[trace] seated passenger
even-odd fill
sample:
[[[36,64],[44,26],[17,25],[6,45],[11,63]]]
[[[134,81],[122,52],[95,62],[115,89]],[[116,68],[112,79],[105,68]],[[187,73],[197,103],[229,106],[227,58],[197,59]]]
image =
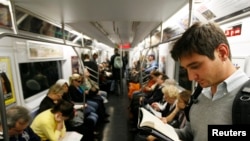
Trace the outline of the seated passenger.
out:
[[[180,128],[180,129],[184,127],[186,122],[186,118],[184,110],[185,108],[188,104],[191,96],[191,92],[187,90],[184,90],[178,94],[177,101],[175,108],[165,117],[162,117],[161,119],[165,124],[167,123],[171,125],[175,128]],[[155,141],[157,138],[154,136],[150,135],[147,137],[147,141]],[[168,101],[172,99],[166,98],[167,102]]]
[[[143,105],[150,104],[150,105],[154,102],[160,102],[162,99],[163,97],[162,88],[165,86],[163,85],[166,79],[168,79],[168,77],[164,74],[160,73],[159,76],[156,77],[156,85],[152,91],[152,92],[147,95],[144,96],[140,98],[140,104]]]
[[[100,64],[99,67],[99,84],[100,90],[107,91],[105,92],[110,93],[110,89],[112,81],[112,74],[111,70],[108,69],[106,65],[108,64],[105,62],[104,62]]]
[[[185,124],[186,121],[185,114],[184,110],[188,104],[191,96],[191,92],[189,90],[185,90],[181,92],[180,92],[177,98],[177,102],[174,110],[172,110],[172,112],[165,117],[164,116],[161,120],[165,123],[168,123],[172,125],[173,127],[178,128],[183,128]]]
[[[156,60],[155,59],[155,55],[153,54],[149,54],[148,57],[148,66],[144,69],[143,69],[146,74],[148,74],[152,71],[157,69],[158,68],[158,64]]]
[[[162,91],[164,95],[163,99],[164,103],[163,101],[164,104],[156,102],[153,103],[149,106],[153,107],[151,109],[152,111],[152,109],[161,113],[161,117],[165,117],[169,115],[175,108],[177,100],[178,94],[179,96],[179,91],[177,87],[174,85],[166,85],[162,90]]]
[[[38,136],[40,136],[41,140],[57,141],[61,138],[65,136],[66,130],[65,126],[64,121],[74,117],[74,109],[73,104],[68,102],[64,100],[59,100],[53,108],[46,110],[38,114],[33,121],[31,125],[31,127]]]
[[[64,93],[62,88],[60,87],[62,86],[56,85],[52,85],[49,90],[47,94],[41,102],[39,106],[39,108],[37,114],[38,114],[46,110],[52,108],[57,102],[58,104],[58,101],[62,99],[63,93]]]
[[[90,98],[97,97],[98,95],[102,97],[100,98],[102,98],[104,103],[107,103],[108,102],[107,97],[107,92],[105,91],[100,90],[99,85],[92,80],[90,78],[90,74],[88,70],[86,69],[84,69],[84,77],[83,77],[84,79],[85,87],[88,91],[86,96]]]
[[[7,109],[6,113],[7,125],[8,129],[9,141],[39,141],[41,140],[39,136],[35,133],[33,131],[29,126],[29,124],[32,118],[31,119],[30,112],[25,107],[19,106],[14,106]],[[2,122],[0,117],[0,141],[2,141],[4,140],[3,135],[3,127]]]
[[[89,90],[87,89],[85,85],[82,84],[82,76],[78,74],[73,74],[70,79],[69,93],[70,93],[72,100],[73,101],[77,103],[83,103],[84,100],[86,100],[86,103],[91,106],[96,106],[91,104],[97,104],[97,111],[96,111],[98,115],[98,121],[101,121],[108,122],[107,117],[105,106],[103,102],[103,99],[99,96],[101,95],[97,95],[93,97],[88,97],[83,95],[88,95]]]
[[[89,117],[93,118],[93,119],[95,122],[95,124],[98,118],[98,116],[96,113],[95,115],[96,109],[95,105],[94,107],[92,107],[86,103],[84,105],[80,106],[79,107],[81,108],[76,108],[77,111],[75,112],[79,111],[83,111],[84,108],[84,112],[85,118],[89,118]],[[69,91],[69,86],[67,81],[63,79],[59,79],[56,83],[58,85],[62,87],[64,92],[64,93],[62,97],[65,100],[69,102],[72,102],[74,105],[74,103],[71,99],[71,97]]]
[[[164,93],[163,100],[160,102],[155,102],[150,105],[151,108],[149,109],[160,112],[161,114],[161,116],[166,116],[175,108],[176,100],[178,96],[179,92],[179,89],[178,89],[175,81],[170,79],[166,79],[164,83],[164,88],[162,89],[163,95]]]
[[[160,75],[160,72],[155,70],[154,70],[150,72],[149,80],[147,82],[140,90],[134,91],[132,92],[131,99],[133,99],[138,96],[141,96],[146,95],[151,92],[152,92],[152,89],[153,91],[155,84],[156,86],[156,75],[157,77],[159,73]]]
[[[163,97],[162,87],[163,89],[164,85],[163,85],[165,81],[168,77],[166,75],[159,72],[154,74],[158,76],[156,76],[156,85],[152,91],[152,92],[144,96],[139,96],[141,97],[137,98],[137,101],[134,101],[131,105],[130,112],[132,113],[133,117],[133,122],[135,125],[136,126],[138,118],[138,111],[140,106],[144,106],[148,104],[150,105],[154,102],[158,102],[162,101]]]
[[[84,138],[90,137],[88,138],[93,138],[93,136],[94,128],[97,122],[98,118],[98,116],[94,113],[92,113],[90,109],[86,107],[86,110],[84,110],[84,114],[82,109],[78,110],[76,108],[74,117],[70,120],[66,120],[65,123],[68,132],[69,131],[76,131],[79,133],[84,135]],[[41,101],[39,108],[38,113],[40,113],[55,106],[58,101],[62,99],[63,95],[65,98],[65,95],[70,95],[66,92],[68,91],[68,86],[66,80],[60,79],[55,84],[51,86],[46,97]],[[67,101],[73,104],[71,101],[69,96],[67,96],[66,101]]]

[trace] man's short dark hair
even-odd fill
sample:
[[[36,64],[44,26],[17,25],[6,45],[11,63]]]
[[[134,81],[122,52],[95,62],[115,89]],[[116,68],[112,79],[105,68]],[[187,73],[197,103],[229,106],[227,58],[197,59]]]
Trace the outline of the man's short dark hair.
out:
[[[170,53],[171,53],[172,58],[176,61],[178,61],[181,57],[185,56],[189,56],[195,53],[206,56],[212,60],[215,58],[214,53],[215,49],[221,44],[223,43],[227,45],[230,48],[227,38],[225,35],[224,31],[220,28],[218,24],[210,22],[211,23],[207,23],[195,22],[191,27],[186,30],[180,39],[175,42],[173,47]],[[231,60],[231,51],[229,57]]]

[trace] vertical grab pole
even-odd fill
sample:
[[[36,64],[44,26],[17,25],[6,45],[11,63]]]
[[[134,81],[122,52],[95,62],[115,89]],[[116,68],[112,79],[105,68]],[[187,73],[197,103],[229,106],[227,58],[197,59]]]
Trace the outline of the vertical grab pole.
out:
[[[189,27],[192,25],[193,21],[193,7],[194,1],[193,0],[189,0],[189,13],[188,26]]]
[[[8,129],[7,124],[6,108],[4,95],[3,91],[2,84],[0,84],[0,109],[1,119],[2,125],[4,141],[9,141]],[[14,34],[18,34],[18,31],[16,21],[15,10],[14,5],[12,0],[10,0],[9,3],[9,7],[11,19],[13,30]]]
[[[72,47],[76,54],[77,54],[78,60],[80,63],[80,67],[81,65],[82,70],[84,70],[84,65],[81,59],[81,56],[78,54],[76,49],[74,48],[76,47]],[[86,106],[84,106],[86,102],[86,97],[84,93],[83,96],[83,113],[84,115],[85,107]],[[84,117],[84,116],[83,115],[83,117]],[[84,118],[83,119],[84,121]]]
[[[118,93],[119,91],[119,87],[120,89],[121,96],[122,94],[123,96],[123,89],[122,91],[123,87],[123,77],[122,76],[124,75],[123,72],[124,74],[123,69],[123,65],[122,68],[120,70],[120,87],[119,86],[118,88]],[[123,49],[124,48],[120,47],[120,55],[122,59],[123,64],[124,66],[123,57]]]
[[[9,141],[8,129],[7,124],[6,109],[4,95],[3,91],[2,84],[0,84],[0,108],[1,120],[3,131],[3,133],[4,141]]]
[[[194,1],[193,0],[189,0],[189,13],[188,26],[189,28],[193,23],[193,9]],[[192,89],[191,87],[192,91],[194,91],[196,86],[194,85],[196,85],[195,81],[192,81]]]

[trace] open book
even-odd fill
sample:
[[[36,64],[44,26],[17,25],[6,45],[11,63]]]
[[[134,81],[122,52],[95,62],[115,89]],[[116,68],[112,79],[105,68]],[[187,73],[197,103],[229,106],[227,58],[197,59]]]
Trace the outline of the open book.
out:
[[[78,133],[74,131],[67,131],[65,136],[64,137],[59,139],[59,141],[80,141],[83,136],[83,135]]]
[[[157,117],[150,112],[144,108],[140,108],[139,118],[138,123],[138,127],[139,129],[147,131],[152,134],[159,138],[160,138],[167,141],[180,141],[180,140],[177,134],[174,129],[171,125],[165,124]]]
[[[145,106],[146,108],[147,109],[157,117],[160,118],[162,117],[162,113],[158,111],[156,111],[156,110],[152,108],[153,107],[148,104]]]

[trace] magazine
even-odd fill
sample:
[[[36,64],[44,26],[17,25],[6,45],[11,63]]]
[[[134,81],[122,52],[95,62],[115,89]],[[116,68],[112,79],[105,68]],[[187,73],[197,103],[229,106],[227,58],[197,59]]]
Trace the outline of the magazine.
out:
[[[144,108],[140,108],[139,119],[138,124],[138,128],[142,130],[148,131],[149,132],[157,137],[167,141],[180,141],[180,140],[177,134],[172,126],[168,124],[163,123],[161,120],[146,109]]]

